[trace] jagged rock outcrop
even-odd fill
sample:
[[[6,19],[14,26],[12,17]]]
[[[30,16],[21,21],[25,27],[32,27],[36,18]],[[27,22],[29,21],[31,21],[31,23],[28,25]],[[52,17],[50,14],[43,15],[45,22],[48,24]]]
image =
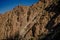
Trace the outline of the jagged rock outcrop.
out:
[[[50,40],[54,38],[50,38],[53,35],[55,36],[54,33],[56,33],[55,31],[58,31],[59,30],[59,33],[60,33],[60,29],[58,29],[60,27],[60,10],[59,9],[60,9],[60,7],[59,7],[60,5],[59,5],[60,3],[59,3],[60,1],[58,1],[57,5],[56,5],[52,2],[53,0],[46,0],[44,1],[44,0],[39,1],[39,2],[31,6],[18,6],[12,9],[14,9],[8,12],[7,12],[5,14],[3,14],[0,16],[0,40]],[[51,36],[49,36],[51,34]],[[58,35],[58,32],[57,32]],[[53,34],[52,33],[53,33]]]

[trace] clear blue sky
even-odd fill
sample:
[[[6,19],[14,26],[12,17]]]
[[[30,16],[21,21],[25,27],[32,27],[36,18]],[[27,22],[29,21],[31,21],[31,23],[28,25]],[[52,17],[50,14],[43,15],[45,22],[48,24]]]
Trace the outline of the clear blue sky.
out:
[[[0,13],[5,13],[6,11],[10,11],[11,10],[15,7],[19,5],[30,6],[35,3],[39,1],[37,0],[0,0]]]

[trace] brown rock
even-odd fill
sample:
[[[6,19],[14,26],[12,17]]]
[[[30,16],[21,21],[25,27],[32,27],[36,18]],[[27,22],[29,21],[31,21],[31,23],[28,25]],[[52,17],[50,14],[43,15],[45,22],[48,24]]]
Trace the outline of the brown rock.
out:
[[[53,5],[50,2],[51,2],[51,0],[49,1],[48,0],[45,0],[47,2],[46,4],[43,1],[39,1],[39,2],[31,6],[18,6],[14,8],[14,9],[8,12],[7,12],[5,14],[3,14],[0,16],[0,38],[2,40],[2,39],[8,39],[9,40],[9,39],[18,39],[19,38],[22,37],[22,39],[24,39],[24,40],[26,39],[29,40],[29,39],[34,39],[34,40],[37,40],[40,37],[48,34],[49,29],[45,28],[48,27],[50,25],[51,28],[52,26],[55,27],[55,25],[57,25],[58,23],[60,23],[60,14],[58,13],[58,14],[56,14],[56,12],[55,11],[52,12],[52,11],[49,12],[49,11],[46,11],[45,8],[49,7],[50,5],[49,4]],[[54,15],[57,15],[56,17],[54,18]],[[53,25],[50,24],[52,23]],[[47,24],[49,25],[47,26]],[[52,22],[50,23],[50,22]],[[53,23],[53,22],[55,22]],[[58,15],[59,14],[59,15]],[[49,23],[49,24],[48,23]]]

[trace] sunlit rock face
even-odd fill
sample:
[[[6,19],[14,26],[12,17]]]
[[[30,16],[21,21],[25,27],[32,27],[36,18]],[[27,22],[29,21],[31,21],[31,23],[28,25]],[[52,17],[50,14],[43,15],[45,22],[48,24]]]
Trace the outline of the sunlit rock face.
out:
[[[5,13],[6,14],[2,14],[0,17],[0,39],[3,40],[50,40],[55,38],[52,36],[55,36],[54,33],[57,34],[59,34],[60,32],[59,32],[55,32],[59,30],[60,31],[59,26],[60,28],[60,9],[59,4],[60,4],[58,1],[57,5],[53,4],[53,1],[52,3],[53,0],[47,0],[43,1],[45,0],[40,0],[39,2],[31,6],[18,6],[14,8],[12,8],[14,9],[10,11]],[[51,33],[51,36],[46,36],[49,35],[50,35]],[[50,38],[51,37],[53,38]]]

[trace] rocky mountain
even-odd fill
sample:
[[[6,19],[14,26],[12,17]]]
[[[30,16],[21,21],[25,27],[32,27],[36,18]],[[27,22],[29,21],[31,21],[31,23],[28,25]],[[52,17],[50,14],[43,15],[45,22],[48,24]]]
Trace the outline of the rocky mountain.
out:
[[[40,1],[35,4],[34,4],[31,6],[18,6],[14,8],[12,9],[14,10],[12,10],[0,15],[0,40],[58,40],[59,39],[58,35],[60,35],[59,32],[60,34],[60,1],[58,0],[59,1],[51,0],[40,0]]]

